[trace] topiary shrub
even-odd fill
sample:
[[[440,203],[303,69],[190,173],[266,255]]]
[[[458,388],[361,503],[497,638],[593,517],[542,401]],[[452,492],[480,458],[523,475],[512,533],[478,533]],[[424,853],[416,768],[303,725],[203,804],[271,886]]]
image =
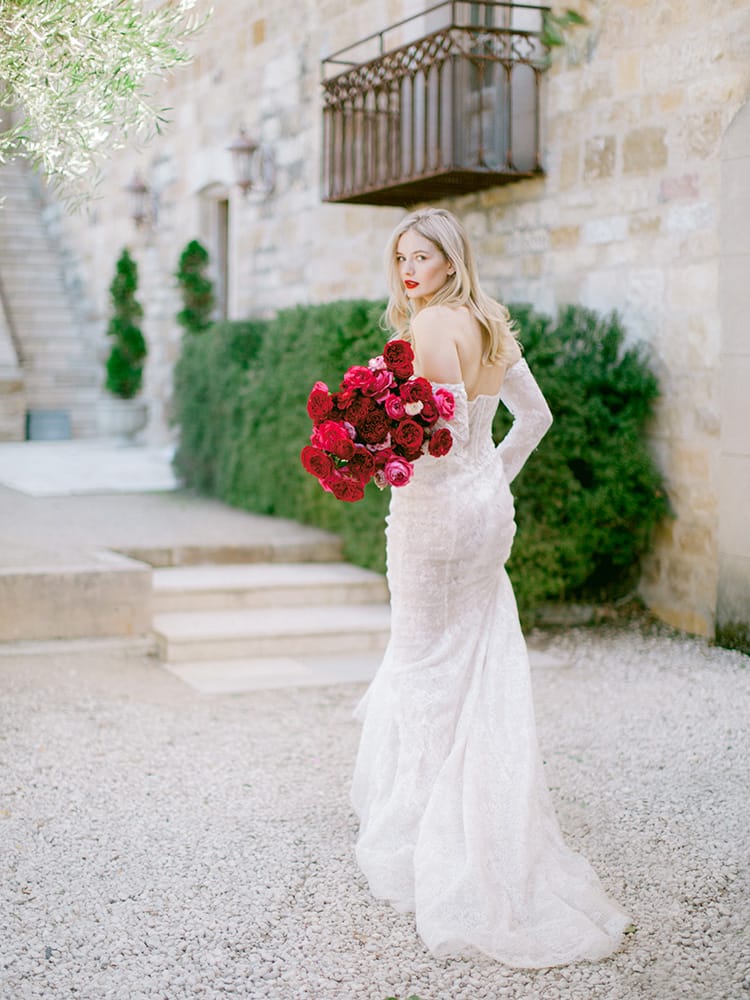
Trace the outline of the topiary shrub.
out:
[[[519,604],[525,613],[542,601],[613,597],[629,589],[637,577],[639,558],[648,546],[653,528],[669,509],[660,478],[648,451],[645,431],[658,388],[641,347],[625,348],[622,330],[615,316],[604,318],[578,307],[562,310],[556,322],[522,305],[512,310],[520,329],[526,355],[556,418],[551,430],[514,484],[518,529],[510,565]],[[245,325],[225,323],[207,338],[186,338],[176,374],[176,412],[181,438],[176,460],[178,470],[188,484],[250,510],[287,517],[333,531],[342,537],[347,558],[381,572],[384,568],[384,521],[390,494],[369,488],[362,503],[344,504],[327,495],[301,465],[298,456],[311,431],[305,403],[312,383],[319,378],[334,387],[350,365],[361,363],[381,350],[386,337],[379,324],[384,302],[348,301],[285,310],[272,320],[258,322],[251,337]],[[511,422],[501,407],[494,429],[500,436]]]
[[[206,332],[212,325],[212,313],[215,302],[213,284],[206,274],[209,263],[209,253],[198,240],[192,240],[187,244],[180,257],[176,276],[184,307],[177,314],[177,321],[187,333],[198,334]]]
[[[116,272],[109,289],[113,313],[107,328],[107,335],[113,338],[114,342],[106,363],[106,388],[116,396],[129,400],[138,393],[142,383],[144,362],[147,355],[146,343],[138,323],[144,313],[135,296],[138,284],[137,266],[126,247],[116,263]]]

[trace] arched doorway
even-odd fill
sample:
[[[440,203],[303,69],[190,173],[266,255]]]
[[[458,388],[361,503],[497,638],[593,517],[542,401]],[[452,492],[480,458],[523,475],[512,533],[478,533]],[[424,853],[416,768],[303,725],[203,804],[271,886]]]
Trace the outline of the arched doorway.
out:
[[[717,631],[736,635],[744,632],[746,641],[750,641],[750,102],[735,117],[724,136],[721,149],[721,194],[719,300],[721,327],[721,439],[719,461],[719,580],[717,599]]]

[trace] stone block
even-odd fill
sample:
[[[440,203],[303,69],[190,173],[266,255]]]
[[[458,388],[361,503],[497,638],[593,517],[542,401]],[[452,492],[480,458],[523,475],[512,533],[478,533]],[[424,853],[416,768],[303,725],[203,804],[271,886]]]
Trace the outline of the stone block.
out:
[[[572,144],[564,147],[562,151],[560,159],[559,178],[559,187],[561,191],[570,188],[576,184],[579,177],[581,152],[579,144]]]
[[[641,52],[635,49],[631,49],[618,53],[616,60],[616,90],[618,94],[627,91],[639,90],[641,86]]]
[[[659,192],[659,201],[665,202],[676,200],[695,200],[699,195],[698,174],[692,173],[679,176],[663,178],[660,183]]]
[[[715,205],[706,201],[686,204],[674,204],[669,209],[666,221],[666,230],[671,233],[683,234],[702,229],[707,229],[715,225],[716,213]]]
[[[662,127],[646,127],[633,129],[627,133],[623,141],[623,172],[628,173],[644,173],[664,167],[668,160],[668,150],[666,144],[666,129]]]
[[[631,236],[635,238],[642,237],[650,239],[659,234],[661,230],[661,216],[651,213],[641,212],[629,218],[629,231]]]
[[[582,238],[585,243],[596,245],[616,242],[626,239],[628,234],[628,219],[625,215],[591,220],[585,223],[582,230]]]
[[[554,250],[565,250],[574,248],[579,245],[581,231],[579,225],[570,225],[566,226],[561,226],[550,230],[550,247]]]
[[[616,141],[613,135],[597,136],[587,139],[584,150],[584,167],[583,176],[585,181],[596,180],[611,177],[614,173],[616,149]]]

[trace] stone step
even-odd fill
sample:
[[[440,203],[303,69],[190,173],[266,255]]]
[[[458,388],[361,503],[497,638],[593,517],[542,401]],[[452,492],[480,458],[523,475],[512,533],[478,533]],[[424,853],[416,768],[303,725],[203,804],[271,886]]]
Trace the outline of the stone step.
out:
[[[388,590],[383,576],[346,563],[264,563],[230,564],[155,569],[153,579],[154,588],[153,605],[155,613],[308,605],[388,603]]]
[[[252,657],[219,661],[204,661],[163,664],[166,669],[194,689],[204,694],[225,694],[278,688],[328,685],[340,683],[366,683],[372,680],[382,659],[382,650],[362,653],[327,654],[323,656],[277,657]]]
[[[66,553],[59,551],[32,553],[21,564],[0,566],[0,642],[104,636],[130,636],[147,634],[151,619],[151,568],[113,552]]]
[[[334,654],[376,652],[384,649],[388,640],[390,624],[390,610],[388,606],[366,604],[262,608],[205,612],[165,613],[154,616],[153,627],[161,659],[171,663],[179,663],[211,660],[218,661],[250,657],[289,657]]]

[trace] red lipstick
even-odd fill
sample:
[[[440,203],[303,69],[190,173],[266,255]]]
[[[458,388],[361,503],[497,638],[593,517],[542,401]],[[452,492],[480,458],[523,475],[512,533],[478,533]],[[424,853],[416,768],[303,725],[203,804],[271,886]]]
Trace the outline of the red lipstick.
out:
[[[416,287],[419,283],[415,281],[411,280],[405,280],[404,283],[407,288],[412,289]]]

